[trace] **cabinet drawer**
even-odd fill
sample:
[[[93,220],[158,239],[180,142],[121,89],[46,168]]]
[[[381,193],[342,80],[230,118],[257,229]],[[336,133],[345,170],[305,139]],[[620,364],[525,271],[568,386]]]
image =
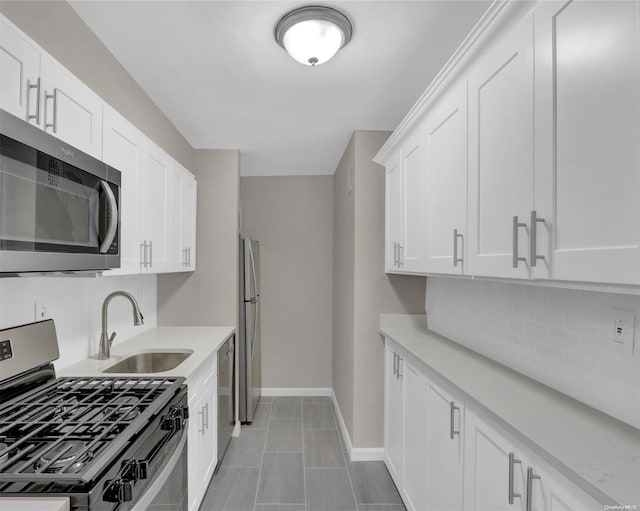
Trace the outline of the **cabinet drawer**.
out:
[[[188,392],[188,400],[190,405],[198,399],[217,376],[217,352],[210,355],[187,380]]]

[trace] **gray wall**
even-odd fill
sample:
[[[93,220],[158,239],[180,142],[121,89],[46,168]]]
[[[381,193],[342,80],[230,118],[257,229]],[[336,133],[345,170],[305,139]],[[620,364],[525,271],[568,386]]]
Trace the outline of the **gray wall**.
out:
[[[421,314],[424,309],[426,279],[421,277],[390,275],[384,274],[384,169],[371,160],[391,133],[385,132],[356,131],[336,172],[334,185],[334,265],[337,270],[334,274],[334,304],[352,301],[351,305],[334,306],[334,329],[333,348],[334,352],[333,383],[337,399],[354,447],[361,448],[383,446],[383,408],[384,346],[379,331],[379,313]],[[353,192],[348,194],[349,166],[353,166]]]
[[[297,177],[241,177],[240,186],[242,213],[241,233],[246,237],[257,239],[260,243],[261,298],[262,305],[261,333],[262,345],[262,378],[264,387],[291,387],[298,388],[331,387],[332,251],[332,176]]]
[[[334,198],[333,221],[333,311],[332,364],[332,377],[333,389],[349,434],[353,439],[354,373],[354,286],[355,208],[354,193],[348,193],[349,184],[353,185],[353,179],[355,151],[355,136],[352,137],[334,174],[333,189]]]
[[[203,150],[194,150],[192,170],[198,181],[197,202],[198,216],[196,230],[197,241],[196,250],[196,272],[164,274],[158,276],[158,325],[236,325],[238,310],[238,215],[239,193],[239,152],[235,150]]]
[[[140,130],[187,168],[191,166],[192,148],[177,130],[66,1],[9,1],[1,0],[0,11],[30,37]]]

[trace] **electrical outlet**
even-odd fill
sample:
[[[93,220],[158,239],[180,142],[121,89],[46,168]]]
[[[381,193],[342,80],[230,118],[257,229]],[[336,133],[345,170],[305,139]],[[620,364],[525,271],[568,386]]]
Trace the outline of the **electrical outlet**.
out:
[[[43,302],[35,301],[34,308],[34,319],[37,323],[37,321],[42,321],[48,319],[47,310],[47,306]]]
[[[631,311],[619,309],[612,309],[609,322],[610,328],[610,346],[613,350],[628,354],[633,355],[635,331],[635,313]]]

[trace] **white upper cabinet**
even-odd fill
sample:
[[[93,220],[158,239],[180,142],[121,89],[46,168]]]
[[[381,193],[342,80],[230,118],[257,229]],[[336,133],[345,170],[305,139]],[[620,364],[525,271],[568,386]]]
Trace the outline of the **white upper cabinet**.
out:
[[[399,255],[400,247],[403,241],[402,237],[403,223],[402,217],[403,203],[403,195],[402,172],[399,155],[395,155],[392,163],[385,168],[385,198],[386,202],[385,211],[385,268],[387,272],[397,272],[401,270]]]
[[[145,136],[125,119],[109,106],[105,104],[104,109],[103,140],[103,161],[118,170],[122,173],[122,179],[120,203],[120,236],[121,268],[108,272],[115,274],[131,274],[140,272],[142,262],[140,245],[142,236],[141,225],[141,201],[142,191],[141,186],[144,142]]]
[[[426,139],[423,129],[417,129],[407,139],[401,150],[403,178],[403,238],[399,253],[402,270],[409,273],[426,273],[427,224],[426,155]]]
[[[511,29],[480,55],[469,72],[470,182],[469,204],[470,210],[470,257],[473,273],[477,275],[516,278],[529,278],[529,268],[526,256],[528,248],[528,224],[533,202],[533,16],[530,15]]]
[[[172,160],[169,156],[150,140],[145,140],[145,144],[142,169],[142,188],[144,192],[142,199],[142,241],[141,248],[144,271],[155,273],[169,272],[173,270],[170,246],[171,236],[171,197],[170,193]]]
[[[171,196],[172,210],[171,220],[172,232],[172,239],[170,245],[172,264],[174,271],[195,271],[195,240],[196,218],[196,180],[186,169],[176,162],[173,162],[172,171]]]
[[[630,284],[640,284],[640,31],[640,7],[637,1],[582,1],[541,2],[536,8],[536,213],[547,220],[537,232],[537,254],[546,260],[539,260],[536,269],[549,266],[553,279]]]
[[[427,269],[429,273],[456,274],[469,273],[465,256],[467,237],[467,184],[468,180],[467,139],[467,85],[466,80],[455,86],[444,95],[427,115],[426,124],[427,195],[426,204],[428,209],[427,218]]]
[[[99,159],[102,155],[102,110],[103,102],[99,97],[65,68],[47,55],[43,55],[41,63],[41,73],[43,96],[42,108],[44,117],[43,124],[44,129],[58,138],[83,151]]]
[[[41,126],[43,117],[40,101],[41,92],[40,73],[40,51],[25,37],[4,19],[0,17],[0,108],[22,119]]]

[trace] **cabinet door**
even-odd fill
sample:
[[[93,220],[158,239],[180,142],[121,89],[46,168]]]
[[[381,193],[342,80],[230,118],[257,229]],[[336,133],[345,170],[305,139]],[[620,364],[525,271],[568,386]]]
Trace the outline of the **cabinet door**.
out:
[[[429,273],[456,274],[469,273],[464,256],[467,227],[467,165],[467,84],[465,80],[456,86],[438,101],[437,105],[428,116],[426,126],[427,152],[427,269]]]
[[[423,374],[407,360],[402,362],[402,377],[404,381],[404,429],[403,436],[404,446],[403,450],[402,489],[408,511],[421,511],[425,509],[426,495],[424,482],[427,474],[427,458],[426,435],[425,405],[423,395]]]
[[[203,440],[204,424],[204,395],[194,403],[189,405],[190,414],[189,418],[187,450],[188,460],[188,511],[198,511],[204,489],[202,489],[202,479],[197,475],[201,474],[201,456]]]
[[[40,51],[30,43],[28,39],[3,18],[0,18],[0,108],[24,120],[42,126],[41,91],[39,84],[40,72]]]
[[[172,165],[171,203],[173,212],[171,216],[171,234],[170,248],[172,264],[172,270],[178,272],[195,270],[195,255],[196,189],[195,178],[181,165],[174,161]]]
[[[73,146],[99,159],[102,154],[102,100],[64,67],[46,55],[42,55],[41,70],[43,94],[43,101],[44,127],[46,131]]]
[[[539,215],[548,221],[538,229],[538,254],[547,257],[537,265],[543,270],[551,257],[551,276],[555,279],[630,284],[640,284],[640,130],[640,9],[638,1],[564,1],[539,3],[536,10],[536,207]]]
[[[196,268],[196,233],[197,211],[197,183],[195,179],[191,174],[187,173],[182,183],[181,190],[181,246],[185,247],[186,256],[185,269],[193,272]]]
[[[201,463],[199,473],[204,494],[216,467],[217,461],[217,379],[214,379],[212,383],[205,392],[203,397],[204,429],[200,451]]]
[[[530,511],[599,511],[603,509],[603,505],[592,498],[539,457],[533,456],[530,463],[531,475],[529,485],[531,489],[530,504]]]
[[[403,446],[403,389],[401,373],[398,369],[401,362],[397,351],[391,346],[387,344],[386,349],[385,402],[385,463],[397,487],[401,488],[401,477]]]
[[[469,510],[480,511],[525,510],[525,475],[527,462],[521,450],[497,428],[481,419],[475,412],[467,408],[465,412],[465,462],[464,475],[465,497],[464,508]],[[509,503],[510,473],[510,464],[512,467],[511,480],[514,498],[513,503]],[[510,454],[514,455],[514,462],[510,463]]]
[[[123,173],[119,209],[120,209],[121,263],[120,269],[105,272],[105,274],[134,274],[141,272],[141,254],[140,245],[142,236],[141,229],[141,196],[143,192],[140,185],[142,173],[144,137],[136,128],[109,106],[105,105],[104,112],[103,135],[103,161]]]
[[[427,412],[426,436],[427,440],[427,464],[426,487],[427,504],[425,509],[434,510],[446,510],[454,511],[463,509],[464,412],[464,404],[463,399],[444,387],[426,378],[425,383],[425,397]]]
[[[146,270],[153,273],[169,272],[172,268],[170,249],[169,245],[171,232],[170,216],[171,212],[170,188],[171,180],[171,159],[166,153],[150,141],[146,140],[143,158],[142,175],[142,187],[144,194],[142,202],[143,212],[142,218],[143,224],[143,242],[151,243],[148,250],[147,259],[149,265]]]
[[[513,269],[514,237],[519,241],[517,248],[519,257],[525,257],[528,250],[528,230],[522,227],[513,230],[513,217],[517,216],[520,223],[527,223],[532,209],[533,191],[533,16],[530,15],[493,44],[475,63],[469,75],[470,175],[469,205],[470,211],[470,239],[471,263],[474,275],[516,278],[529,278],[528,261],[520,261]]]
[[[403,205],[403,196],[402,173],[400,162],[398,157],[394,157],[393,163],[387,166],[385,170],[385,243],[386,247],[385,252],[385,270],[388,272],[397,272],[400,268],[398,261],[398,246],[402,243]]]
[[[426,142],[424,133],[420,126],[417,132],[410,136],[402,149],[403,193],[403,232],[399,256],[402,271],[413,273],[426,273],[427,215],[427,193],[426,186],[427,176],[425,147]]]

